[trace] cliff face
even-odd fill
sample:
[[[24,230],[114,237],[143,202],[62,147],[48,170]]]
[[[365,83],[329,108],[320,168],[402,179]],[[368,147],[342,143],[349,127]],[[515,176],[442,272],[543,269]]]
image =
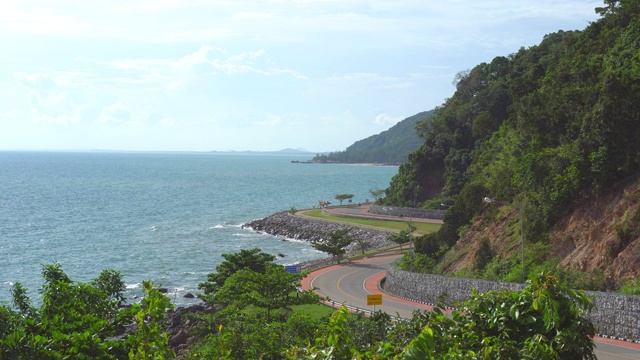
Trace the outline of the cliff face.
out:
[[[550,237],[553,242],[555,252],[560,259],[563,266],[586,272],[592,272],[598,269],[603,270],[613,289],[619,287],[621,281],[640,276],[640,192],[639,187],[640,181],[636,180],[623,188],[609,191],[596,198],[581,203],[574,207],[556,226]]]
[[[636,180],[623,187],[603,192],[596,197],[579,202],[562,217],[548,235],[552,248],[551,255],[557,257],[563,267],[591,273],[597,270],[603,271],[607,279],[607,287],[612,290],[618,289],[622,282],[633,277],[640,277],[640,180]],[[504,241],[508,237],[517,237],[517,210],[513,209],[498,221],[486,221],[482,215],[478,219],[455,245],[455,251],[450,257],[444,270],[448,273],[454,273],[473,265],[482,239],[487,239],[498,257],[503,258],[520,250],[520,242]]]

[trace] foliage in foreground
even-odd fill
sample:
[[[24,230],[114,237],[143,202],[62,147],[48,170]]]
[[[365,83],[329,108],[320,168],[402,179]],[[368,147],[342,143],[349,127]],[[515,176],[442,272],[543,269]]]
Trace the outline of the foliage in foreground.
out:
[[[368,344],[358,343],[355,339],[358,333],[347,331],[348,310],[344,306],[333,315],[328,326],[312,345],[305,348],[291,348],[286,355],[288,359],[522,359],[595,359],[593,337],[595,330],[593,325],[584,315],[593,308],[592,300],[582,291],[571,290],[560,285],[555,277],[543,273],[530,279],[527,288],[520,291],[499,290],[483,294],[473,293],[469,300],[460,305],[460,310],[447,317],[439,307],[410,322],[389,323],[389,328],[382,340]],[[425,324],[419,334],[413,338],[408,346],[403,346],[401,339],[410,326],[418,323]]]
[[[200,341],[193,347],[188,355],[188,359],[210,359],[214,358],[235,359],[280,359],[283,350],[295,345],[300,346],[311,340],[320,323],[309,315],[293,313],[292,305],[318,303],[318,297],[313,291],[297,292],[298,283],[306,274],[287,273],[283,267],[274,263],[275,256],[263,253],[258,247],[233,254],[223,254],[225,261],[218,265],[215,273],[208,274],[208,281],[200,284],[200,288],[206,292],[199,297],[223,310],[201,316]]]
[[[224,284],[208,298],[223,309],[215,313],[203,315],[199,332],[200,340],[186,356],[190,359],[513,359],[595,359],[593,342],[594,326],[584,315],[593,308],[592,300],[582,291],[572,290],[560,284],[556,277],[542,273],[529,279],[527,288],[519,291],[501,290],[482,294],[474,293],[449,316],[444,315],[441,306],[427,312],[415,312],[411,321],[394,321],[382,311],[370,317],[350,314],[345,306],[333,313],[327,324],[306,314],[293,312],[290,305],[296,303],[308,303],[318,300],[309,294],[296,295],[289,290],[302,275],[284,273],[257,249],[241,256],[229,255],[230,260],[219,269],[231,269]],[[19,283],[12,289],[13,307],[0,305],[0,359],[169,359],[175,356],[169,346],[163,323],[167,309],[171,307],[170,300],[149,282],[143,284],[145,296],[141,303],[122,310],[124,284],[118,272],[106,270],[96,279],[87,284],[73,281],[55,264],[43,266],[42,306],[35,308]],[[263,264],[264,273],[238,267],[239,263],[249,258]],[[133,324],[133,329],[126,333],[121,330]]]
[[[40,308],[35,308],[26,294],[26,290],[19,282],[12,287],[13,308],[6,305],[0,305],[0,359],[159,359],[170,358],[174,356],[168,344],[167,336],[162,327],[166,310],[172,306],[168,298],[149,282],[143,282],[144,297],[140,304],[135,304],[128,308],[121,308],[124,299],[122,292],[126,289],[119,272],[111,270],[104,270],[99,277],[88,283],[74,282],[63,271],[59,262],[51,265],[43,265],[44,284],[41,290],[42,302]],[[125,327],[136,323],[136,330],[120,337],[115,336],[123,332]]]
[[[351,314],[345,306],[336,311],[326,324],[305,314],[294,314],[287,305],[294,297],[280,303],[276,294],[256,286],[267,284],[274,289],[279,289],[286,279],[272,272],[270,260],[255,249],[241,254],[224,255],[228,263],[221,264],[219,270],[235,269],[220,288],[207,299],[215,304],[226,306],[220,311],[203,317],[203,324],[200,328],[200,340],[188,355],[189,359],[349,359],[519,359],[523,358],[546,359],[595,359],[593,342],[594,326],[584,315],[593,308],[592,300],[582,291],[571,290],[560,282],[557,277],[543,273],[531,277],[526,288],[520,291],[500,290],[482,294],[474,293],[450,315],[444,315],[441,306],[427,312],[415,312],[410,321],[392,321],[388,315],[380,312],[371,317]],[[248,270],[247,266],[265,269],[260,273]]]

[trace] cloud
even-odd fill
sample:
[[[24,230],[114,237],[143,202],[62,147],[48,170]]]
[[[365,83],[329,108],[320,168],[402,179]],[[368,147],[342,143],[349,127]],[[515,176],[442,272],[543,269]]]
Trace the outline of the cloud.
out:
[[[4,0],[0,6],[0,30],[63,36],[73,38],[108,38],[130,43],[151,43],[200,44],[225,41],[231,46],[244,43],[260,43],[314,44],[330,42],[348,47],[358,41],[360,47],[386,48],[400,45],[429,46],[440,49],[463,47],[478,40],[490,41],[494,29],[512,23],[512,37],[525,37],[528,29],[525,23],[542,19],[573,20],[578,16],[584,19],[593,19],[594,7],[602,5],[600,0],[522,0],[506,4],[501,0],[471,1],[396,0],[392,1],[376,0],[164,0],[99,1],[85,2],[69,0],[23,0],[19,2]]]
[[[84,86],[91,80],[89,80],[92,76],[90,73],[77,71],[52,71],[47,73],[14,72],[13,75],[14,80],[18,83],[32,89],[46,90],[50,90],[61,87],[66,88],[75,88]]]
[[[373,121],[374,124],[381,126],[385,126],[394,125],[405,118],[401,117],[393,117],[385,113],[381,113],[383,114],[376,115]]]
[[[131,120],[131,112],[129,108],[125,106],[122,102],[116,102],[103,110],[99,117],[99,123],[122,123]]]
[[[16,82],[27,89],[30,99],[30,107],[29,112],[37,121],[55,124],[68,124],[80,122],[84,113],[92,107],[85,104],[77,104],[66,89],[77,85],[73,79],[83,78],[76,73],[60,73],[48,74],[36,73],[32,74],[21,72],[13,73]]]
[[[204,43],[223,39],[227,39],[237,37],[237,33],[230,29],[222,28],[202,28],[200,29],[191,29],[176,31],[172,31],[165,34],[160,37],[160,42],[177,43]]]
[[[99,61],[98,64],[124,72],[116,81],[124,82],[128,85],[133,83],[146,84],[150,86],[159,86],[169,89],[176,89],[183,88],[192,77],[213,76],[221,72],[228,75],[249,73],[265,76],[290,76],[304,81],[307,77],[296,71],[279,67],[276,63],[266,57],[263,50],[232,54],[225,50],[214,46],[206,45],[192,53],[176,59],[166,58],[150,58],[126,59],[106,61]]]
[[[338,87],[348,87],[352,89],[356,88],[363,91],[368,89],[389,90],[411,88],[415,86],[415,81],[426,78],[424,73],[408,74],[403,74],[400,76],[390,76],[377,73],[348,73],[327,77],[326,82]]]
[[[263,127],[278,127],[282,125],[283,125],[284,121],[282,117],[278,115],[270,114],[264,114],[258,119],[252,120],[251,123],[253,125]]]
[[[67,35],[80,34],[85,34],[89,29],[94,28],[92,24],[77,17],[65,13],[60,9],[56,9],[51,7],[39,6],[36,4],[29,6],[27,2],[3,1],[0,7],[0,29],[18,32],[37,33],[63,33]]]
[[[15,109],[10,118],[61,124],[83,123],[76,127],[76,139],[89,129],[105,129],[116,133],[140,134],[140,139],[130,138],[131,143],[157,141],[156,148],[162,148],[166,142],[157,139],[181,139],[184,149],[195,148],[194,136],[210,147],[212,134],[220,134],[220,141],[233,148],[239,140],[230,135],[241,129],[246,144],[267,146],[269,138],[298,140],[311,134],[314,142],[349,144],[399,120],[390,114],[411,114],[437,106],[455,91],[450,82],[456,72],[538,43],[547,32],[587,25],[582,19],[596,19],[593,10],[602,0],[523,0],[509,3],[499,0],[169,0],[24,0],[0,1],[0,37],[8,50],[0,54],[0,62],[13,79],[0,79],[0,113]],[[108,137],[114,144],[121,140],[116,135]]]

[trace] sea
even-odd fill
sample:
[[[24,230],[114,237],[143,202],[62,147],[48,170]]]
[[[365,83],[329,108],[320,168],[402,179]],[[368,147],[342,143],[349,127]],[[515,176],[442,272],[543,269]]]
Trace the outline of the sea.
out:
[[[12,286],[19,281],[26,289],[34,304],[41,302],[38,290],[42,287],[42,265],[57,262],[74,281],[87,282],[98,276],[104,268],[120,271],[127,286],[125,296],[132,302],[140,298],[142,280],[148,280],[167,289],[167,294],[176,306],[187,306],[199,300],[184,297],[187,293],[198,294],[198,287],[223,259],[221,255],[258,247],[264,252],[283,256],[276,259],[277,264],[286,265],[326,257],[305,242],[258,233],[241,225],[280,211],[318,207],[319,200],[339,204],[333,197],[340,193],[354,193],[353,204],[371,200],[370,189],[385,189],[399,168],[392,166],[291,163],[308,160],[313,156],[224,153],[90,152],[2,151],[0,155],[0,304],[10,304]]]

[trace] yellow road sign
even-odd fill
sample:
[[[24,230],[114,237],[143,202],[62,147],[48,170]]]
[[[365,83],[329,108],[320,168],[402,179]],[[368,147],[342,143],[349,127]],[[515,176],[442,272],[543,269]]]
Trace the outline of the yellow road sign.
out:
[[[382,305],[382,294],[369,294],[371,295],[367,295],[367,305]]]

